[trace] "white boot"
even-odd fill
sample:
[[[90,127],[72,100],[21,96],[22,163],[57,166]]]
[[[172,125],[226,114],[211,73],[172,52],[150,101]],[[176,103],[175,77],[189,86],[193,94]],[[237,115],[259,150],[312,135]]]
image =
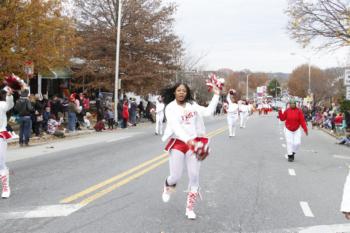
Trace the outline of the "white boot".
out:
[[[8,198],[10,197],[10,193],[9,178],[9,172],[8,170],[4,170],[0,173],[0,177],[2,185],[2,193],[1,197],[4,198]]]
[[[188,192],[187,201],[186,211],[186,215],[188,218],[189,219],[196,219],[196,215],[194,211],[195,204],[198,194],[198,192]]]
[[[164,203],[170,202],[169,201],[172,193],[176,191],[175,190],[176,185],[172,185],[172,186],[167,185],[167,182],[165,182],[162,195],[162,199]]]

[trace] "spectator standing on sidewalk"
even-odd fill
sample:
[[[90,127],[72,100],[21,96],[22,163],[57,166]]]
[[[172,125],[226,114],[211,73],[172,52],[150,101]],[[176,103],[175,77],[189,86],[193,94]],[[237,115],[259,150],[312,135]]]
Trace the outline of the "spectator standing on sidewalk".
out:
[[[103,97],[101,93],[99,93],[97,98],[96,101],[97,118],[97,121],[101,121],[103,119],[104,115],[103,108],[102,97]]]
[[[48,105],[47,107],[46,105],[45,110],[42,115],[43,115],[43,119],[42,126],[44,132],[47,132],[48,130],[48,122],[50,118],[51,115],[52,115],[56,116],[54,114],[51,114],[51,108]],[[57,119],[56,117],[54,118]]]
[[[140,120],[143,116],[144,118],[144,112],[145,110],[142,99],[141,99],[139,104],[138,107],[139,114]]]
[[[9,179],[9,171],[6,165],[6,157],[7,143],[6,139],[10,138],[11,136],[9,133],[6,128],[7,124],[7,119],[6,112],[10,110],[14,105],[12,93],[12,89],[8,88],[6,92],[5,90],[0,90],[0,178],[2,185],[2,198],[9,198],[10,194]]]
[[[117,105],[118,123],[118,124],[120,128],[125,128],[123,122],[123,101],[121,100],[120,99]]]
[[[134,98],[130,98],[130,107],[129,111],[130,115],[130,123],[134,126],[136,126],[137,109],[137,106],[136,99]]]
[[[74,96],[71,96],[69,100],[68,109],[67,107],[68,115],[68,128],[69,132],[75,132],[76,128],[77,117],[76,114],[79,113],[79,109],[76,103]]]
[[[33,126],[33,132],[34,132],[36,136],[40,136],[41,132],[40,129],[42,128],[43,118],[43,113],[45,106],[45,104],[41,95],[37,94],[35,96],[34,113],[34,117],[32,118]]]
[[[107,121],[108,125],[108,129],[109,129],[113,130],[114,126],[114,113],[111,109],[107,108],[105,110],[106,115],[105,113],[105,118]]]
[[[123,118],[123,126],[125,126],[121,128],[127,128],[129,116],[129,110],[128,101],[126,100],[124,100],[123,106],[123,110],[122,114]]]
[[[53,99],[51,103],[51,113],[55,115],[56,119],[58,119],[58,114],[59,112],[63,113],[64,112],[63,110],[63,106],[61,101],[58,97],[58,96],[54,95],[56,96],[53,96]]]
[[[34,109],[31,103],[28,98],[29,92],[28,88],[21,91],[21,93],[20,97],[17,101],[15,106],[15,110],[19,115],[20,132],[19,133],[19,145],[21,146],[25,145],[28,146],[31,132],[32,125],[31,114],[34,110]]]

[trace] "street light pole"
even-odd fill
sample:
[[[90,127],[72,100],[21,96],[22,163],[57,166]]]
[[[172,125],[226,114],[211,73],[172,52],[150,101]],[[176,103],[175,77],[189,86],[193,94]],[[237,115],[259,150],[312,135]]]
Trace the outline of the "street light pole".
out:
[[[249,92],[248,94],[249,90],[248,88],[249,84],[249,78],[250,74],[247,74],[246,79],[246,99],[249,99]]]
[[[308,93],[310,96],[311,92],[311,64],[310,64],[311,62],[311,58],[309,58],[308,61],[309,70],[308,73]]]
[[[116,55],[115,74],[115,79],[114,104],[114,118],[117,123],[118,120],[118,111],[117,106],[119,101],[118,97],[119,81],[119,67],[120,41],[121,21],[122,8],[122,4],[121,0],[118,0],[118,13],[117,17],[118,17],[117,23],[117,27],[116,46]]]

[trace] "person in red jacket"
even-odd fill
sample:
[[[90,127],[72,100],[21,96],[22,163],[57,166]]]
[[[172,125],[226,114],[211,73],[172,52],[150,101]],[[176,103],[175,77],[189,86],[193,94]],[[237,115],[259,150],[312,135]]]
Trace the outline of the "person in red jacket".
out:
[[[290,107],[288,108],[283,112],[279,108],[279,118],[281,121],[285,121],[285,134],[287,145],[288,161],[290,162],[294,161],[294,158],[295,154],[301,143],[301,133],[300,126],[304,131],[306,135],[308,135],[308,131],[305,119],[302,110],[296,107],[296,101],[294,100],[290,100]]]
[[[123,114],[123,120],[124,128],[126,128],[128,124],[129,115],[129,111],[128,102],[127,100],[124,100],[123,107],[122,116]]]

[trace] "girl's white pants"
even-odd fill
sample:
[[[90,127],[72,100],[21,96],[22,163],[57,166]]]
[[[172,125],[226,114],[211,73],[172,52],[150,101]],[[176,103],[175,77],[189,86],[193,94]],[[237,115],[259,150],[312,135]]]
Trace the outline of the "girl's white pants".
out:
[[[240,127],[245,128],[246,126],[246,125],[248,118],[248,113],[244,112],[245,113],[241,113],[240,118]]]
[[[189,191],[193,192],[197,192],[199,188],[199,177],[200,165],[200,161],[198,161],[195,154],[191,151],[188,151],[185,155],[184,153],[180,151],[175,149],[171,149],[169,153],[170,153],[169,164],[170,171],[170,175],[167,179],[167,184],[172,185],[177,184],[181,177],[182,176],[183,170],[184,165],[186,165],[189,179]]]
[[[237,122],[238,120],[238,115],[230,115],[228,112],[227,119],[229,131],[229,136],[235,136]]]
[[[162,114],[163,115],[156,114],[156,130],[155,128],[156,133],[161,135],[162,133],[163,135],[163,125],[164,115]]]
[[[2,138],[0,138],[0,174],[2,171],[6,171],[8,170],[5,161],[6,163],[6,158],[7,144],[6,140]]]
[[[294,151],[295,154],[296,153],[301,143],[301,132],[300,128],[294,132],[289,130],[286,127],[284,130],[285,134],[287,150],[288,155],[292,155]]]

